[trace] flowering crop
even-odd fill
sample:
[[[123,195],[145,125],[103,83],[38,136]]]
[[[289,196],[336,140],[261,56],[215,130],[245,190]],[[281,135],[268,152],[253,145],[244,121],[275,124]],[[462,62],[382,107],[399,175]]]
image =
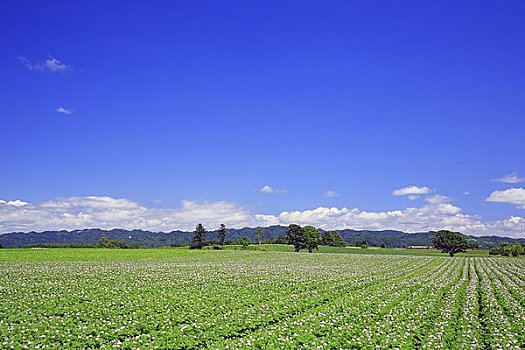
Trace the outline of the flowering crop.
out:
[[[182,254],[168,258],[86,261],[0,261],[0,348],[77,348],[176,349],[204,348],[217,349],[384,349],[525,349],[525,263],[524,259],[330,254],[302,254],[275,252],[208,251]]]

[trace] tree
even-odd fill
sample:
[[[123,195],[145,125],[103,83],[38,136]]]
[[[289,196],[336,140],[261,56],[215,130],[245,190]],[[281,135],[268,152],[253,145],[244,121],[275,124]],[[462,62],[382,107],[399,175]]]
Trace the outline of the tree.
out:
[[[242,246],[243,249],[248,249],[250,242],[248,238],[249,237],[244,236],[242,238],[241,236],[240,242]]]
[[[257,227],[255,231],[257,238],[257,243],[260,244],[261,244],[262,240],[264,239],[265,235],[264,231],[259,227]]]
[[[100,239],[98,245],[98,247],[103,248],[109,248],[134,249],[139,248],[139,245],[133,242],[124,240],[111,240],[104,234],[103,234]]]
[[[307,248],[309,253],[312,253],[313,249],[318,249],[318,245],[322,242],[322,238],[321,235],[317,229],[312,226],[306,226],[302,229],[303,233],[306,247]]]
[[[369,246],[368,242],[364,239],[360,239],[356,242],[355,246],[358,247],[362,248],[363,249],[367,249]]]
[[[525,251],[524,246],[518,243],[512,244],[506,243],[502,243],[498,245],[491,247],[489,251],[489,255],[497,255],[508,256],[512,255],[514,257],[525,254]]]
[[[494,246],[489,249],[489,255],[508,255],[510,252],[510,248],[506,248],[510,246],[506,243],[501,243],[501,244]]]
[[[522,255],[525,253],[525,249],[524,248],[521,244],[517,243],[518,244],[513,244],[511,247],[511,255],[514,257],[518,257],[516,256]]]
[[[322,242],[321,244],[324,245],[333,246],[337,246],[341,247],[346,245],[346,243],[339,233],[335,231],[325,231],[323,235]]]
[[[206,231],[204,227],[200,222],[196,227],[196,228],[193,234],[192,243],[190,247],[190,248],[195,249],[201,249],[204,247],[206,239]]]
[[[100,239],[99,242],[99,246],[102,248],[115,248],[115,247],[114,243],[110,240],[108,238],[105,234],[103,234]]]
[[[470,247],[468,242],[461,234],[454,232],[446,230],[440,230],[433,239],[433,243],[434,247],[444,253],[448,253],[452,257],[459,252],[464,252]]]
[[[287,240],[287,244],[295,246],[294,247],[295,252],[299,252],[301,248],[302,249],[307,248],[305,238],[304,232],[300,225],[292,224],[288,226]]]
[[[268,239],[267,242],[273,244],[288,244],[287,236],[285,235],[276,235],[278,236],[274,236]]]
[[[222,246],[224,245],[226,234],[226,228],[224,224],[222,224],[221,223],[220,228],[218,231],[218,244]]]

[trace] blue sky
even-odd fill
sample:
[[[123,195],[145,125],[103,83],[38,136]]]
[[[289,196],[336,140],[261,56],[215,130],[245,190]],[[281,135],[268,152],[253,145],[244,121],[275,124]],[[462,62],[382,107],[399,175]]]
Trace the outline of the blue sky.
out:
[[[525,47],[522,43],[525,32],[525,3],[518,1],[487,2],[397,1],[270,1],[258,2],[224,1],[107,2],[45,2],[3,1],[0,5],[0,165],[0,231],[88,227],[131,227],[166,230],[192,227],[197,220],[212,226],[224,221],[231,226],[306,223],[322,227],[420,230],[447,228],[478,234],[525,236],[525,140]],[[393,195],[394,191],[411,186],[404,195]]]

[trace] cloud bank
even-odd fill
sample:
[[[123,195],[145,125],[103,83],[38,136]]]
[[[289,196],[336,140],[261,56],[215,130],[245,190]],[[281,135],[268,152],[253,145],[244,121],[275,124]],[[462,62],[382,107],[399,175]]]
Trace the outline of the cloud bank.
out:
[[[4,205],[16,207],[21,207],[25,206],[29,204],[30,203],[19,200],[10,201],[0,200],[0,205],[4,204]]]
[[[525,189],[521,188],[510,188],[510,189],[492,192],[486,201],[491,202],[507,203],[516,205],[518,208],[525,209]]]
[[[359,229],[382,230],[391,229],[412,232],[446,229],[477,235],[495,235],[515,237],[525,237],[525,219],[519,216],[512,216],[507,219],[495,221],[485,221],[478,216],[466,214],[458,207],[447,202],[443,199],[430,201],[420,207],[412,207],[400,210],[380,211],[366,211],[356,208],[321,207],[300,211],[285,211],[275,215],[254,213],[237,204],[224,201],[209,202],[183,201],[178,208],[149,208],[131,200],[100,196],[59,198],[39,203],[29,203],[18,200],[0,200],[0,233],[19,231],[68,230],[88,228],[111,229],[115,228],[152,230],[153,231],[193,230],[197,223],[203,223],[208,229],[215,229],[222,223],[234,228],[253,226],[288,225],[292,223],[314,226],[325,229]]]

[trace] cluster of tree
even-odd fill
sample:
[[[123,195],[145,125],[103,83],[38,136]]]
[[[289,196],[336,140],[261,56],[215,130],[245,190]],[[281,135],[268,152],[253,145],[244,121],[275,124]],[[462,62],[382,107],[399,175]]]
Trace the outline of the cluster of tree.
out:
[[[207,236],[207,232],[203,225],[200,222],[193,233],[190,249],[201,249],[208,245],[212,244],[218,248],[218,249],[226,244],[230,244],[241,245],[245,248],[249,247],[250,242],[249,238],[245,236],[232,240],[227,241],[226,238],[227,231],[225,225],[221,224],[219,229],[217,232],[217,241],[208,241]],[[259,244],[263,242],[265,235],[264,231],[261,228],[257,227],[255,231],[257,239],[257,243]]]
[[[433,243],[434,247],[444,253],[448,253],[452,257],[459,252],[464,252],[471,247],[469,243],[464,236],[458,233],[446,230],[440,230],[433,239]]]
[[[338,232],[334,231],[325,231],[323,234],[321,245],[334,246],[339,247],[343,247],[347,245],[347,243],[341,236]]]
[[[337,231],[322,231],[322,233],[312,226],[308,226],[302,227],[296,224],[292,224],[288,227],[286,235],[277,235],[265,241],[265,232],[259,227],[255,228],[256,242],[259,244],[263,243],[278,244],[286,244],[293,245],[296,252],[306,248],[310,253],[320,245],[343,247],[348,244]],[[213,245],[215,249],[219,249],[225,245],[241,245],[246,248],[250,243],[249,237],[244,236],[230,240],[226,240],[227,229],[223,223],[217,231],[217,240],[208,240],[207,235],[208,233],[202,224],[198,224],[193,234],[190,249],[201,249],[208,245]],[[363,248],[367,248],[368,244],[366,240],[362,239],[356,242],[356,246]]]
[[[523,245],[518,243],[512,244],[503,243],[501,244],[490,248],[489,253],[490,255],[494,255],[511,256],[516,257],[520,255],[525,255],[525,249]]]
[[[356,247],[359,247],[365,249],[369,247],[369,246],[368,242],[364,239],[362,239],[358,240],[355,244]]]
[[[322,242],[322,237],[318,230],[312,226],[308,226],[302,227],[295,224],[291,224],[288,229],[287,240],[289,245],[293,245],[295,252],[299,252],[302,249],[307,249],[311,253],[314,249],[318,249],[318,245]]]
[[[106,235],[102,235],[98,244],[97,247],[102,248],[110,248],[131,249],[135,249],[140,248],[138,247],[140,246],[135,243],[129,241],[121,240],[110,240]]]

